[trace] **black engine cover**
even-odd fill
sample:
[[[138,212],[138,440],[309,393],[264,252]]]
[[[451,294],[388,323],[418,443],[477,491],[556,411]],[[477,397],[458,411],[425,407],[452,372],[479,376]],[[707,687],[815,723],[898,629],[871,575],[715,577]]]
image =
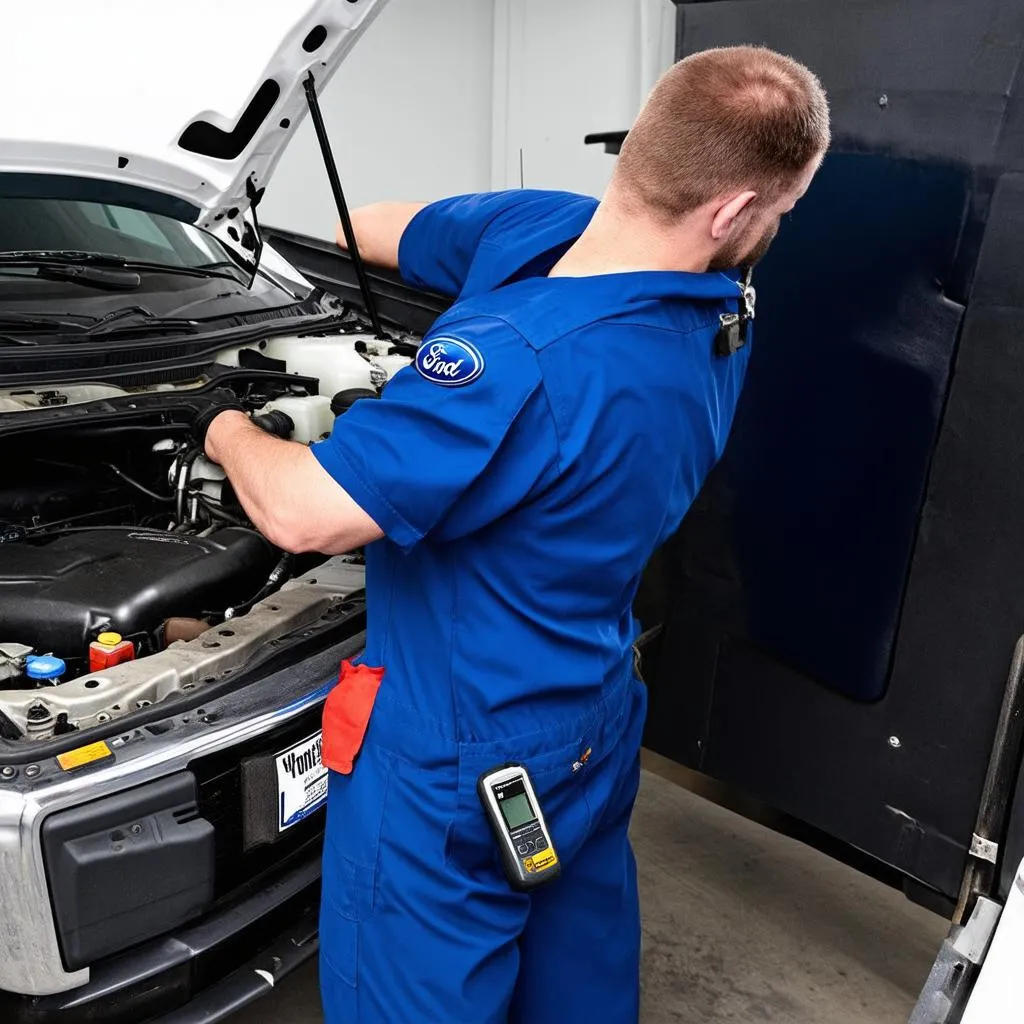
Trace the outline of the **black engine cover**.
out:
[[[202,538],[141,529],[113,527],[70,532],[37,541],[28,540],[0,545],[0,641],[31,644],[39,652],[52,652],[66,660],[85,657],[88,643],[107,628],[127,636],[141,632],[152,633],[170,616],[198,616],[205,611],[221,610],[251,597],[266,580],[276,559],[273,548],[254,530],[229,527]]]

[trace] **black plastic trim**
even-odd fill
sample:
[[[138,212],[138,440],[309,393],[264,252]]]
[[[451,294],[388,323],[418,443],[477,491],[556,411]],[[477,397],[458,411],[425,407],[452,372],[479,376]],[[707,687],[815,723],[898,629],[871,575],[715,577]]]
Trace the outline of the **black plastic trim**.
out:
[[[361,294],[355,268],[350,257],[333,243],[274,227],[264,227],[264,239],[276,251],[304,274],[311,283],[357,306],[361,305]],[[435,320],[453,304],[451,298],[409,287],[397,272],[368,264],[366,269],[379,313],[385,321],[412,332],[422,334],[429,330]]]
[[[66,969],[74,971],[195,918],[212,904],[214,896],[215,843],[213,826],[196,812],[198,795],[195,777],[190,772],[179,773],[50,815],[42,825],[42,844],[58,937]]]
[[[80,341],[70,345],[45,345],[35,349],[18,348],[16,354],[6,351],[0,352],[0,385],[10,389],[39,382],[53,383],[82,380],[86,376],[109,381],[124,377],[187,367],[208,368],[213,355],[226,347],[251,343],[285,334],[301,337],[350,329],[354,326],[351,318],[342,314],[290,314],[259,322],[211,329],[206,333],[184,337],[94,341],[90,348]],[[19,366],[40,364],[36,369],[14,373],[4,372],[3,366],[15,360]],[[171,358],[141,360],[137,357],[156,350],[173,353]],[[8,417],[25,414],[3,414]]]
[[[319,950],[318,915],[316,909],[311,909],[302,916],[296,925],[286,931],[273,944],[182,1008],[158,1019],[159,1024],[215,1024],[228,1018],[257,999],[268,994],[275,985],[316,956]]]
[[[316,925],[319,902],[320,854],[318,849],[294,868],[238,901],[190,926],[94,965],[89,984],[67,993],[33,998],[0,992],[0,1019],[6,1024],[139,1024],[143,1021],[166,1020],[165,1013],[175,1022],[221,1020],[239,1006],[240,987],[236,976],[257,969],[269,971],[277,980],[317,953]],[[208,1016],[189,1015],[200,1007]]]

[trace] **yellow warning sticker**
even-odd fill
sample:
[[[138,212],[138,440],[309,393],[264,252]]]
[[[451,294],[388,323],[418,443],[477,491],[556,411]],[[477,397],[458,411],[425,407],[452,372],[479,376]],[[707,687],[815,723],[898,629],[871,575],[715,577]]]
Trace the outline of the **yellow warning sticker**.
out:
[[[77,748],[71,751],[58,755],[57,760],[61,768],[66,771],[71,771],[113,756],[113,752],[105,741],[100,741],[89,745]]]
[[[555,866],[558,862],[557,857],[554,850],[549,849],[525,859],[524,864],[528,872],[533,873],[541,872]]]

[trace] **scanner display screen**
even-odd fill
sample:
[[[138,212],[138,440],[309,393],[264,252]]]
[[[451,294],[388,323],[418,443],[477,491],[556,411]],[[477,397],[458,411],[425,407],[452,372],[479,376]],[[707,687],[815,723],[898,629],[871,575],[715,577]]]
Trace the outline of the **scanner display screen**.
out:
[[[515,830],[535,818],[533,810],[525,791],[514,795],[508,795],[499,801],[505,820],[510,830]]]

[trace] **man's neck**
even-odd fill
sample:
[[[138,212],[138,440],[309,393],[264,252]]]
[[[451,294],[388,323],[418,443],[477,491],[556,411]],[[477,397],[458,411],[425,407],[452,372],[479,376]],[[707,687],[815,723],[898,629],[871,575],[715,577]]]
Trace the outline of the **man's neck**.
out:
[[[606,199],[598,207],[587,229],[549,273],[548,277],[576,277],[644,271],[673,271],[702,272],[708,269],[708,256],[689,247],[679,235],[633,209],[625,208]]]

